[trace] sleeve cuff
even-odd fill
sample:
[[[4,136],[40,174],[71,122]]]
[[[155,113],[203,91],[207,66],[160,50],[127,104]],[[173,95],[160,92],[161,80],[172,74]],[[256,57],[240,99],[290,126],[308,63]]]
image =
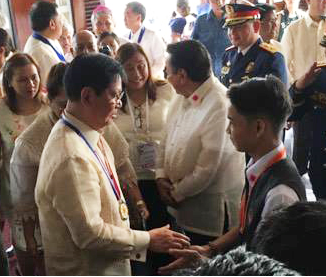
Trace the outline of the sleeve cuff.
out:
[[[147,251],[150,241],[150,237],[148,232],[142,231],[133,230],[135,237],[135,247],[133,251],[131,252],[130,257],[131,260],[139,261],[144,262],[146,261]]]

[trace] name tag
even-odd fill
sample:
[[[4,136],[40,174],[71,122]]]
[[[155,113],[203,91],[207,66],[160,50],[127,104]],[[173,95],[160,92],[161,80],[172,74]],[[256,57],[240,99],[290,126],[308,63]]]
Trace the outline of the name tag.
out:
[[[141,168],[146,169],[155,169],[156,155],[156,151],[155,144],[151,142],[147,142],[145,143],[138,143],[137,148],[138,153],[139,157],[139,164]]]

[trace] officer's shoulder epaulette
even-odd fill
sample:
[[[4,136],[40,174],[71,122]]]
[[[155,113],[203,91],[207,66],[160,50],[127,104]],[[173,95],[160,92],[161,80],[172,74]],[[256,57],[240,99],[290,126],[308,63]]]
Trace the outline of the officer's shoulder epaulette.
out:
[[[317,68],[325,68],[326,66],[326,62],[317,62]]]
[[[236,46],[232,45],[228,47],[224,50],[227,51],[237,48]]]
[[[259,44],[260,47],[266,51],[271,53],[273,54],[277,52],[278,52],[277,48],[274,46],[268,43],[264,42],[263,42]]]

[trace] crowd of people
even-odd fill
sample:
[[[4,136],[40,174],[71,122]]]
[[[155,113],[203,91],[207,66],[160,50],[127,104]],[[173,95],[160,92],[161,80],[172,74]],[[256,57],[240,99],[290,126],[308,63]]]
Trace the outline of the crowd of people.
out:
[[[9,223],[14,251],[18,261],[18,272],[22,275],[255,275],[325,275],[323,251],[326,246],[326,163],[326,53],[326,0],[306,0],[307,11],[299,10],[299,0],[286,0],[282,11],[277,1],[274,5],[244,0],[217,0],[201,1],[200,10],[206,10],[196,17],[191,13],[188,0],[177,0],[177,11],[170,22],[172,43],[167,45],[162,37],[144,24],[147,9],[139,1],[126,4],[124,16],[128,34],[116,34],[114,16],[110,8],[103,5],[96,6],[91,16],[92,30],[73,30],[54,2],[36,1],[30,9],[31,34],[22,51],[15,51],[7,31],[0,27],[0,66],[1,70],[0,127],[0,228]],[[283,144],[285,129],[292,126],[294,130],[293,158]],[[308,172],[317,201],[308,203],[303,177]],[[8,276],[8,260],[0,237],[0,273]]]

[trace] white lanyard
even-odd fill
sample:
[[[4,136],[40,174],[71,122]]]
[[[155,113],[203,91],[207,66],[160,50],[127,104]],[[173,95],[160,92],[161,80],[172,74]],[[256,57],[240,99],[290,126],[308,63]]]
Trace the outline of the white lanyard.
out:
[[[135,124],[135,118],[133,110],[131,106],[131,102],[129,98],[128,93],[126,93],[127,101],[130,114],[134,129],[135,133],[139,132],[138,131],[137,128]],[[146,115],[146,133],[149,133],[149,110],[148,97],[148,93],[146,93],[146,111],[145,109]],[[140,113],[141,115],[141,110]]]

